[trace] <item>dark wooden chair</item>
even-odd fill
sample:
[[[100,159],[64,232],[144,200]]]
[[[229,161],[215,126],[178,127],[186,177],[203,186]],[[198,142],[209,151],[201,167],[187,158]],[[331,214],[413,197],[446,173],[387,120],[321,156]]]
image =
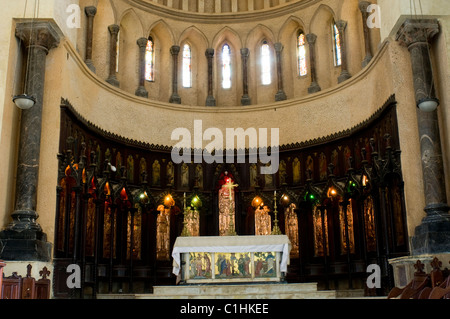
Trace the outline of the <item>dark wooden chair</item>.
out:
[[[394,298],[405,299],[415,299],[419,296],[423,289],[430,286],[431,284],[430,276],[426,274],[423,270],[425,265],[418,260],[414,266],[416,269],[413,280],[403,288],[394,287],[388,294],[388,299]]]
[[[50,299],[50,280],[46,278],[50,273],[45,266],[41,272],[40,270],[40,275],[42,278],[36,281],[31,275],[32,266],[29,264],[27,267],[27,273],[26,277],[22,277],[17,274],[17,272],[13,272],[11,276],[3,279],[0,299]]]
[[[440,286],[444,281],[444,274],[441,270],[442,262],[437,259],[439,258],[435,257],[430,264],[432,267],[432,271],[430,272],[430,276],[431,286],[429,287],[425,287],[420,293],[418,299],[428,299],[432,290],[436,287]]]
[[[430,293],[428,298],[431,299],[442,299],[442,298],[446,299],[450,299],[450,274],[447,275],[447,276],[440,285],[433,288]]]

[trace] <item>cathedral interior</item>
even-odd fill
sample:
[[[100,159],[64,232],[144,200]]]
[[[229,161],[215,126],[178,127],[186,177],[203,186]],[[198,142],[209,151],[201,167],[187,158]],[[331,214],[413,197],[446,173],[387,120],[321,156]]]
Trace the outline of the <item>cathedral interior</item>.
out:
[[[393,287],[407,284],[412,277],[417,259],[437,256],[447,268],[450,260],[449,170],[450,166],[450,7],[447,1],[327,0],[96,0],[28,1],[10,1],[0,13],[0,161],[0,266],[5,275],[38,276],[39,269],[50,270],[50,298],[96,298],[98,294],[131,293],[151,293],[155,286],[178,284],[172,270],[172,251],[177,238],[185,236],[257,236],[286,235],[290,242],[289,265],[283,280],[288,283],[316,282],[321,290],[358,290],[365,296],[386,296]],[[81,268],[81,286],[74,290],[67,286],[68,266],[76,264]],[[380,266],[381,287],[367,288],[368,265]]]

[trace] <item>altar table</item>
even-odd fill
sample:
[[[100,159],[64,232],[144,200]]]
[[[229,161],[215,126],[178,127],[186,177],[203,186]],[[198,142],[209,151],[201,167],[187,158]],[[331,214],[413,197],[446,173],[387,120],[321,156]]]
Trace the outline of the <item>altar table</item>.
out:
[[[251,282],[281,281],[289,263],[289,259],[291,247],[290,241],[286,235],[270,235],[266,236],[217,236],[183,237],[177,237],[172,253],[173,261],[173,272],[177,277],[177,282],[182,281],[186,283]]]

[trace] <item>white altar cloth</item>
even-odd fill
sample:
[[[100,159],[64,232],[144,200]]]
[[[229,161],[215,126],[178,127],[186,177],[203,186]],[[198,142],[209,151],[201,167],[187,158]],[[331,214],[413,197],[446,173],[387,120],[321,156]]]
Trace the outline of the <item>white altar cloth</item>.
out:
[[[178,237],[174,245],[172,253],[173,261],[173,273],[178,276],[181,269],[181,254],[193,252],[226,253],[253,252],[281,252],[280,272],[287,272],[287,266],[290,261],[289,257],[291,248],[291,243],[286,235],[268,235],[266,236],[212,236],[190,237]]]

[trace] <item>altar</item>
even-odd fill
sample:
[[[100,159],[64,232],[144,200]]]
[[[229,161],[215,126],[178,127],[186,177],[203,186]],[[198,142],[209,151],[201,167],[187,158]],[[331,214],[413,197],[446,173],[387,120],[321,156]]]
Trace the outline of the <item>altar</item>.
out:
[[[282,281],[286,272],[290,257],[291,243],[286,235],[269,235],[265,236],[215,236],[193,237],[177,237],[172,253],[173,261],[173,272],[177,277],[177,283],[220,283],[243,282],[278,282]]]

